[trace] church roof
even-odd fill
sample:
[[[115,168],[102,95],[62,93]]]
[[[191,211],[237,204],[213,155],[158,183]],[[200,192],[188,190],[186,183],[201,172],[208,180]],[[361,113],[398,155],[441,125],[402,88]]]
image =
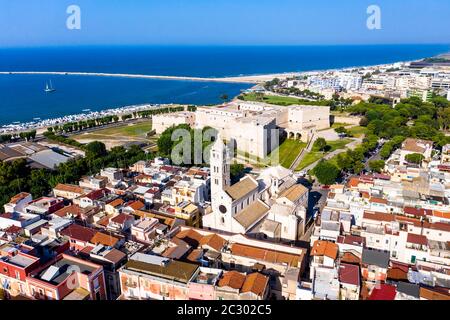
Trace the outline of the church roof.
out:
[[[253,179],[249,176],[247,176],[241,180],[233,185],[225,189],[225,191],[233,200],[237,200],[243,198],[244,196],[258,188],[258,183]]]
[[[277,166],[268,168],[261,172],[260,177],[274,177],[280,179],[282,179],[288,176],[292,175],[292,171],[283,167],[280,165]]]
[[[306,193],[308,192],[308,189],[302,185],[300,184],[296,184],[289,188],[284,191],[280,196],[281,197],[285,197],[291,201],[294,202]]]
[[[246,230],[260,220],[269,211],[269,207],[265,205],[262,201],[258,199],[258,200],[247,207],[236,215],[235,215],[234,219],[246,229]]]

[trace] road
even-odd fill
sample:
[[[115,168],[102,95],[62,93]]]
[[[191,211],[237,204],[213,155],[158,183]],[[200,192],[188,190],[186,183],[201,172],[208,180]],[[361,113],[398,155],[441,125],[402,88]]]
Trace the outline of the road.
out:
[[[377,152],[376,152],[371,156],[367,159],[365,161],[365,170],[370,170],[369,163],[371,161],[380,160],[382,159],[380,155],[381,148],[383,145],[382,143],[379,147]]]

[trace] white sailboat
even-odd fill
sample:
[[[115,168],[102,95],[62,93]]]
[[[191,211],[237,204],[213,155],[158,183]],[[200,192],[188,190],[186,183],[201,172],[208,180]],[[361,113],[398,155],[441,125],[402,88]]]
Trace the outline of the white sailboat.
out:
[[[50,86],[49,83],[46,83],[46,85],[45,92],[49,93],[50,92],[54,92],[55,90],[52,86],[51,79],[50,82]]]

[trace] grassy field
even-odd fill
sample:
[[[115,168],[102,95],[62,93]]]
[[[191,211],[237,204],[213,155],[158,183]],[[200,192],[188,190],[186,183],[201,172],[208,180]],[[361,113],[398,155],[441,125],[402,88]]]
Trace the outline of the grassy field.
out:
[[[296,105],[326,105],[320,102],[310,101],[299,98],[288,97],[280,96],[264,95],[262,101],[260,102],[265,102],[265,103],[283,106]],[[253,93],[249,94],[247,94],[243,95],[244,100],[247,101],[259,101],[257,95]]]
[[[327,144],[330,148],[327,152],[322,152],[314,148],[313,147],[312,151],[305,155],[299,165],[296,169],[298,171],[303,169],[324,157],[327,154],[340,149],[345,149],[346,145],[353,141],[350,139],[340,139],[342,140],[332,141],[328,141]]]
[[[147,138],[147,134],[152,130],[152,125],[151,121],[142,122],[131,124],[126,124],[114,127],[107,128],[79,134],[72,137],[72,138],[81,143],[88,143],[92,141],[99,141],[104,142],[108,149],[109,149],[115,146],[123,145],[130,142],[154,142],[155,138]]]
[[[331,128],[335,129],[336,128],[349,126],[351,124],[343,123],[333,123],[331,127]]]
[[[146,122],[141,122],[136,124],[124,125],[103,129],[101,129],[87,133],[74,136],[74,139],[81,138],[85,139],[94,138],[99,136],[112,138],[116,137],[145,138],[147,133],[151,131],[152,125],[150,121]]]
[[[275,165],[279,164],[286,168],[290,167],[302,149],[306,148],[306,143],[296,140],[291,139],[287,139],[265,159],[265,162],[270,164]],[[278,160],[277,162],[276,156],[278,152],[279,156]]]
[[[296,140],[291,139],[287,139],[266,158],[262,159],[258,157],[247,154],[239,149],[237,152],[238,154],[253,164],[261,167],[281,165],[286,168],[289,168],[300,152],[306,147],[306,143]],[[279,155],[277,159],[277,154]]]
[[[359,138],[366,134],[367,132],[367,128],[365,127],[360,126],[356,126],[348,129],[349,133],[350,133],[355,137]]]

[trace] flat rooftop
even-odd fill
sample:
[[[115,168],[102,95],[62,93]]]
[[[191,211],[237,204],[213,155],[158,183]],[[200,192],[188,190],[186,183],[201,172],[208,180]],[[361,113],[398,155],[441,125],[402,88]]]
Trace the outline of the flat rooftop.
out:
[[[12,257],[4,257],[1,259],[10,264],[11,264],[24,268],[28,267],[29,266],[35,262],[39,260],[39,259],[20,254],[21,253],[19,253]]]
[[[86,275],[89,275],[97,269],[91,266],[74,260],[70,260],[66,258],[63,258],[58,261],[47,268],[46,268],[33,277],[47,282],[54,285],[59,285],[69,277],[71,273],[71,269]]]

